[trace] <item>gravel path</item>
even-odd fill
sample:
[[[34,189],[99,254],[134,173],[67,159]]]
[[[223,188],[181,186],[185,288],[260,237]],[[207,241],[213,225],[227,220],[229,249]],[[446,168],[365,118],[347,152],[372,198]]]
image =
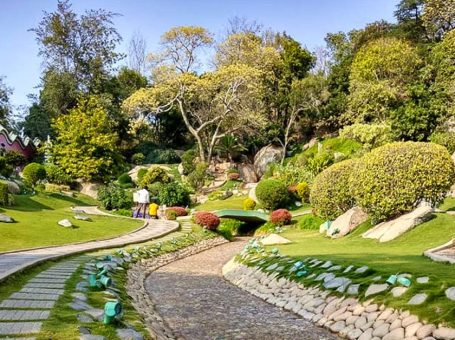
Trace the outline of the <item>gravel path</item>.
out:
[[[221,272],[222,266],[244,247],[245,240],[234,241],[172,263],[161,268],[151,274],[147,279],[146,288],[156,304],[157,311],[164,319],[177,337],[194,340],[207,339],[334,339],[337,338],[324,329],[317,327],[295,314],[278,308],[232,285],[223,278]]]

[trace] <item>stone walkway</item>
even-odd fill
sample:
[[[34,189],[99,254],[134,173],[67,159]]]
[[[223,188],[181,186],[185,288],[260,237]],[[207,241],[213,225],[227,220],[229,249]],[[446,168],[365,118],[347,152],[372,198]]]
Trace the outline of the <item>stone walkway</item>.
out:
[[[0,302],[0,337],[5,336],[27,336],[36,334],[40,332],[43,321],[49,318],[51,310],[60,296],[64,293],[64,289],[66,282],[79,267],[83,259],[80,257],[75,260],[69,260],[61,262],[42,272],[27,282],[19,291],[12,294],[6,299]],[[33,338],[24,338],[27,339],[35,339]]]
[[[46,260],[62,257],[67,255],[100,249],[119,247],[129,244],[138,243],[160,237],[178,229],[179,225],[175,221],[155,220],[149,220],[147,225],[142,228],[125,235],[105,240],[97,241],[90,241],[84,243],[44,248],[0,254],[0,281],[11,275],[28,267]]]
[[[225,244],[167,265],[152,273],[148,278],[146,284],[147,290],[156,304],[156,310],[164,319],[178,338],[195,339],[337,339],[326,330],[317,327],[293,313],[282,310],[232,285],[223,278],[221,272],[222,266],[244,247],[246,241],[242,240]]]

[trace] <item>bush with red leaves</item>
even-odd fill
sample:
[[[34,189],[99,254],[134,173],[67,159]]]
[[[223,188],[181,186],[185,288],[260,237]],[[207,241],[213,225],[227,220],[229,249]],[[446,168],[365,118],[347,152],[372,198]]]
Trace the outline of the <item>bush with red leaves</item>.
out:
[[[229,180],[238,180],[240,178],[240,174],[238,173],[232,172],[234,173],[229,173],[227,176]]]
[[[182,207],[175,206],[173,207],[168,207],[166,210],[166,212],[171,210],[174,211],[177,217],[183,216],[187,216],[188,214],[187,210],[186,209]]]
[[[220,218],[212,213],[208,212],[197,212],[194,217],[195,222],[199,225],[206,229],[211,230],[216,230],[216,229],[220,223]]]
[[[292,218],[291,214],[288,210],[284,209],[280,209],[273,211],[270,216],[270,222],[271,222],[278,225],[285,225],[290,223]]]

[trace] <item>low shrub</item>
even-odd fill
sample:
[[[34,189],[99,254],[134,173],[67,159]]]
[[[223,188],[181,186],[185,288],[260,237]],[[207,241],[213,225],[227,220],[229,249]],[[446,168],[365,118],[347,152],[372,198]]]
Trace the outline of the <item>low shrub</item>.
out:
[[[256,203],[253,199],[249,198],[247,198],[243,200],[243,210],[254,210],[255,206],[256,208]]]
[[[316,175],[320,173],[334,163],[335,163],[335,155],[333,151],[323,149],[311,158],[308,158],[306,168],[314,175]]]
[[[165,213],[167,221],[168,220],[176,220],[178,215],[177,215],[176,211],[168,209],[167,209]]]
[[[6,184],[8,187],[8,191],[10,194],[14,194],[17,195],[21,193],[21,187],[16,182],[10,181],[0,181],[2,183]]]
[[[143,178],[144,178],[144,177],[148,170],[146,168],[142,168],[138,170],[137,175],[137,183],[141,183]]]
[[[166,171],[166,170],[158,166],[153,166],[148,169],[148,170],[142,178],[139,183],[141,187],[147,188],[150,185],[157,182],[165,184],[171,182],[171,178]]]
[[[220,218],[214,214],[209,212],[197,212],[194,216],[195,223],[199,225],[208,230],[216,230],[220,223]]]
[[[163,184],[159,182],[154,182],[156,183],[149,184],[147,189],[149,192],[150,197],[157,198],[159,195],[160,190],[163,188],[164,184]]]
[[[22,175],[25,184],[30,187],[35,187],[36,184],[46,178],[46,171],[43,165],[38,163],[30,163],[24,167]]]
[[[288,204],[289,200],[289,194],[287,188],[283,182],[273,179],[266,179],[259,182],[256,188],[256,195],[261,205],[267,209],[272,209],[283,208]]]
[[[304,230],[319,230],[320,225],[324,223],[326,221],[325,220],[315,215],[311,214],[301,216],[298,223],[298,228]]]
[[[292,219],[292,215],[291,214],[288,210],[284,209],[280,209],[273,211],[270,216],[270,222],[274,223],[276,225],[281,226],[286,225],[290,223]]]
[[[0,156],[0,175],[6,178],[7,178],[11,176],[14,170],[12,165],[10,164],[8,164],[6,157],[2,156]]]
[[[204,186],[206,178],[207,178],[207,170],[208,166],[205,162],[201,162],[196,164],[194,170],[190,173],[188,174],[187,179],[189,185],[195,190],[199,190]]]
[[[434,132],[429,138],[430,141],[437,144],[445,146],[450,154],[453,154],[455,151],[455,133],[451,132]]]
[[[280,230],[280,226],[278,226],[270,221],[265,223],[257,229],[256,230],[254,234],[254,236],[261,236],[266,235],[272,233],[279,232]]]
[[[188,215],[188,212],[184,207],[175,206],[167,208],[167,210],[171,210],[175,212],[177,217],[186,216]]]
[[[46,178],[48,182],[56,184],[70,185],[73,181],[71,177],[71,176],[64,172],[64,170],[59,166],[51,163],[44,166],[46,174]]]
[[[131,158],[131,162],[136,165],[141,165],[145,163],[145,158],[144,154],[139,152],[140,153],[137,153],[133,154]]]
[[[313,173],[308,170],[306,166],[307,162],[307,158],[301,158],[300,162],[296,160],[292,161],[285,165],[283,165],[276,163],[271,163],[267,168],[266,172],[263,177],[264,179],[271,178],[279,180],[283,182],[287,186],[293,185],[300,182],[311,182],[314,177]]]
[[[234,219],[228,219],[224,218],[226,219],[221,219],[220,226],[219,224],[218,230],[228,230],[230,235],[234,236],[238,235],[239,231],[245,223]]]
[[[356,160],[347,160],[337,163],[326,169],[315,178],[310,191],[310,201],[315,214],[326,219],[332,220],[351,208],[354,204],[354,201],[351,183],[351,175],[355,173],[355,169],[358,163]]]
[[[56,193],[64,191],[69,191],[70,189],[71,188],[67,185],[62,185],[51,183],[45,183],[45,188],[43,189],[47,192],[48,192]]]
[[[178,163],[182,160],[180,158],[174,150],[170,149],[155,149],[148,153],[146,157],[145,158],[145,163],[150,164],[173,164]]]
[[[340,137],[345,138],[349,138],[359,142],[367,149],[371,149],[385,144],[393,141],[393,136],[391,126],[387,124],[360,124],[360,123],[344,127],[340,132]]]
[[[180,184],[176,182],[173,182],[168,184],[163,185],[158,194],[158,199],[160,203],[170,206],[175,206],[179,205],[182,206],[186,206],[190,204],[190,194],[188,190]]]
[[[5,206],[10,205],[10,201],[9,196],[8,186],[6,183],[0,182],[0,205]]]
[[[114,211],[114,213],[117,215],[129,217],[132,217],[133,213],[132,215],[132,210],[130,209],[119,209]]]
[[[119,184],[131,184],[133,183],[132,179],[128,173],[123,173],[125,174],[120,175],[117,180]]]
[[[434,205],[442,201],[453,183],[455,175],[455,167],[450,155],[445,147],[433,143],[411,142],[397,142],[382,146],[373,150],[362,158],[355,175],[354,193],[356,202],[364,211],[368,213],[374,223],[392,218],[412,210],[420,203],[424,201]]]
[[[310,188],[307,182],[301,182],[297,184],[296,189],[296,193],[300,200],[301,198],[302,202],[309,202]]]
[[[191,149],[185,152],[184,152],[182,156],[181,157],[181,161],[183,169],[183,173],[184,175],[188,175],[189,174],[195,170],[195,161],[197,156],[197,152],[195,149]]]
[[[132,194],[117,186],[113,184],[109,184],[108,186],[104,186],[99,189],[98,194],[98,199],[101,203],[102,207],[108,210],[119,209],[130,209],[133,203],[132,198]]]

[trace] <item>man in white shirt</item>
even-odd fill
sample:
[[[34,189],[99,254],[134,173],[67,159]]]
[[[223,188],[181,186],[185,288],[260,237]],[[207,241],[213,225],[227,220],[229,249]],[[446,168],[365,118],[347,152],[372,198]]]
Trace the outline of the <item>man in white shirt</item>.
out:
[[[137,192],[136,193],[135,197],[136,196],[138,203],[138,207],[136,211],[136,217],[140,217],[145,218],[148,210],[148,206],[150,201],[150,195],[147,189],[145,187]]]

